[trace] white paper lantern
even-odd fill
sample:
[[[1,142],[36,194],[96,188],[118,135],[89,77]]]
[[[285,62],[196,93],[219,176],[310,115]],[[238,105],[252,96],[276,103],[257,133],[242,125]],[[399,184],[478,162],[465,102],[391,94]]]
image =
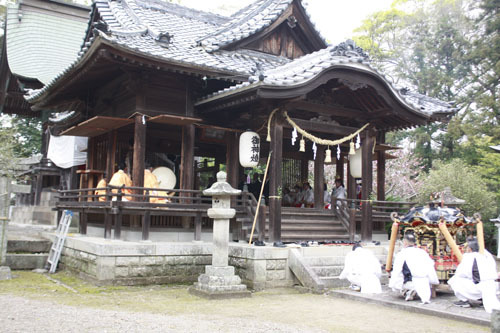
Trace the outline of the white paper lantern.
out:
[[[352,177],[357,178],[361,178],[362,176],[362,148],[356,150],[354,155],[349,155],[350,173]]]
[[[258,165],[260,157],[260,139],[259,135],[255,132],[247,131],[241,134],[239,144],[239,160],[242,167],[254,167]]]

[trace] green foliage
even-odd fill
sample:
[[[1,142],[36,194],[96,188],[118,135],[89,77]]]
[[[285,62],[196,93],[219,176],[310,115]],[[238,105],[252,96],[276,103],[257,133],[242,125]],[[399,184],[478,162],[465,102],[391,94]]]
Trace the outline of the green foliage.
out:
[[[14,131],[14,136],[16,140],[16,144],[14,150],[17,157],[29,157],[35,154],[40,153],[41,146],[42,130],[42,124],[40,118],[28,118],[13,116],[11,119],[11,124]]]
[[[3,176],[12,177],[14,173],[14,169],[16,165],[15,150],[16,145],[16,141],[14,138],[15,134],[15,130],[12,128],[0,128],[0,140],[2,143],[0,146],[0,175]]]
[[[477,173],[476,169],[466,165],[461,159],[454,159],[448,162],[437,162],[434,167],[428,174],[424,176],[419,198],[419,202],[423,204],[428,202],[431,193],[443,191],[444,187],[450,187],[452,194],[461,199],[466,200],[466,203],[461,207],[467,216],[472,216],[475,212],[479,212],[482,216],[484,221],[489,221],[489,219],[494,217],[496,213],[495,194],[489,191],[486,183],[482,177]]]

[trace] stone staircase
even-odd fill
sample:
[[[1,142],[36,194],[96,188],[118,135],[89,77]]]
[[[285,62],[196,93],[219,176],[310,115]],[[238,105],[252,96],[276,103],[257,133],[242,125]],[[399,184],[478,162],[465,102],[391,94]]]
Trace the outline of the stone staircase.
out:
[[[349,286],[349,281],[338,279],[343,268],[346,254],[353,250],[351,245],[335,245],[333,246],[301,247],[290,250],[289,255],[289,267],[303,286],[315,292],[324,292],[328,289],[337,288],[341,288]],[[369,249],[377,256],[381,264],[385,263],[387,250],[384,246],[364,246]],[[383,283],[387,283],[387,276],[383,275],[381,281]]]
[[[16,224],[10,223],[8,227],[7,242],[6,265],[10,267],[13,270],[29,270],[43,268],[45,267],[52,242],[41,235],[44,233],[55,229],[50,227]]]

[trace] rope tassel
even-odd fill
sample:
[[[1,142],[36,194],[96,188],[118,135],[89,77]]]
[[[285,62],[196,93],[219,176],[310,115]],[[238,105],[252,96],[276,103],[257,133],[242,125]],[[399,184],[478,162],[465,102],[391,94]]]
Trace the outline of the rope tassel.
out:
[[[329,147],[328,148],[325,153],[326,153],[326,154],[325,158],[324,163],[330,163],[332,162],[331,155],[331,151]]]
[[[354,155],[355,153],[355,145],[353,141],[351,141],[350,144],[350,148],[349,155]]]

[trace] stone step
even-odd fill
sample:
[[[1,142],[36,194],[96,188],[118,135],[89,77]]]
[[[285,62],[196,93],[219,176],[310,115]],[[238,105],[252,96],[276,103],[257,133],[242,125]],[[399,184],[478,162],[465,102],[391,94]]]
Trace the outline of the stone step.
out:
[[[347,240],[349,237],[347,233],[325,232],[309,232],[305,231],[301,232],[295,232],[289,231],[291,232],[282,232],[281,238],[283,242],[309,241],[327,242],[331,241],[340,240]]]
[[[13,270],[25,270],[40,269],[45,267],[48,257],[48,253],[40,254],[15,254],[7,253],[6,258],[6,265],[10,267]]]
[[[320,277],[320,281],[324,283],[326,288],[344,288],[349,286],[350,284],[348,280],[346,279],[341,279],[340,280],[338,276],[329,276],[325,277]]]
[[[50,249],[52,243],[48,240],[26,239],[9,239],[7,243],[7,252],[10,253],[20,253],[18,252],[25,253],[49,253]]]
[[[311,266],[311,269],[320,277],[332,277],[339,276],[343,269],[343,264],[342,266],[338,265],[340,266]]]
[[[328,231],[332,232],[345,233],[345,229],[341,226],[340,225],[308,224],[296,224],[292,225],[288,224],[282,224],[282,228],[281,229],[282,233],[288,231]]]

